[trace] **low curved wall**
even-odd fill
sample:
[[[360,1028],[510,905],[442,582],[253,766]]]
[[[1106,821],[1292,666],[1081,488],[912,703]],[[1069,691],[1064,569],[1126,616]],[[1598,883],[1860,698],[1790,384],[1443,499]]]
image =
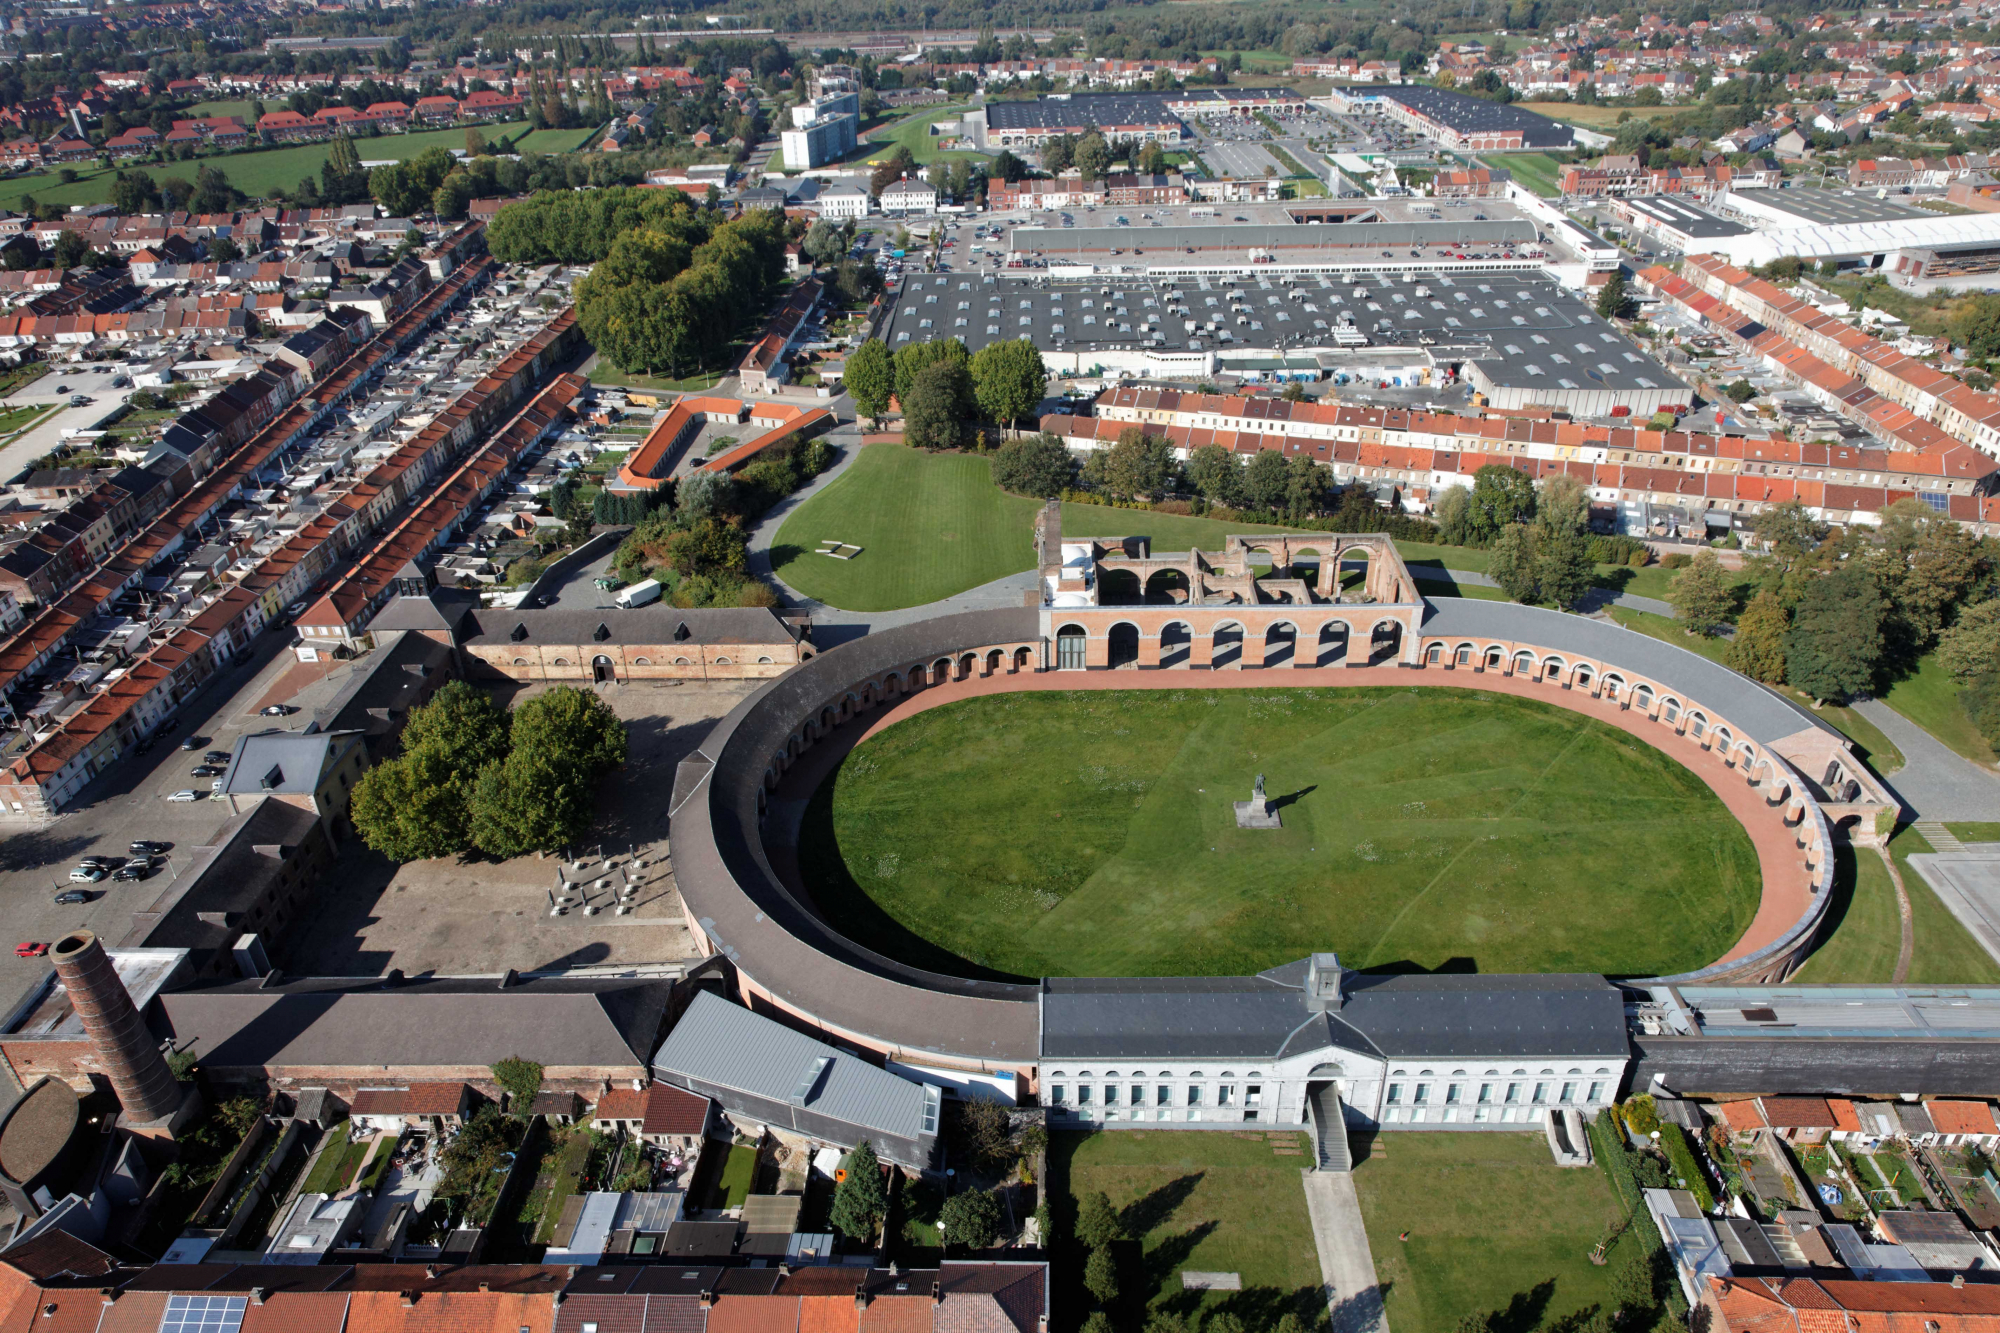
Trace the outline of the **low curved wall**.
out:
[[[1432,609],[1405,663],[1385,666],[1053,671],[1035,608],[941,617],[877,634],[823,653],[758,692],[725,718],[677,773],[670,826],[677,880],[697,943],[732,960],[752,1001],[785,1010],[834,1036],[906,1059],[986,1070],[1031,1066],[1038,1056],[1040,988],[933,974],[881,956],[819,917],[773,867],[763,828],[782,777],[807,751],[876,707],[890,707],[861,731],[871,732],[919,709],[973,694],[1010,689],[1186,687],[1192,674],[1211,686],[1384,684],[1488,689],[1536,697],[1615,725],[1671,755],[1704,779],[1752,834],[1765,880],[1758,915],[1735,948],[1715,965],[1659,981],[1760,983],[1789,976],[1810,950],[1829,904],[1834,857],[1831,828],[1807,784],[1770,742],[1821,725],[1783,699],[1704,658],[1631,631],[1535,608],[1480,602]]]

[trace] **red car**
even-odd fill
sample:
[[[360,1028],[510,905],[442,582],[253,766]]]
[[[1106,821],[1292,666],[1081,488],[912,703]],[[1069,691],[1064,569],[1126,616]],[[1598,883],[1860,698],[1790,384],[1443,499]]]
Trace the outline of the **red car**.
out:
[[[31,958],[41,956],[47,953],[49,947],[48,943],[32,942],[22,942],[17,944],[15,952],[19,958]]]

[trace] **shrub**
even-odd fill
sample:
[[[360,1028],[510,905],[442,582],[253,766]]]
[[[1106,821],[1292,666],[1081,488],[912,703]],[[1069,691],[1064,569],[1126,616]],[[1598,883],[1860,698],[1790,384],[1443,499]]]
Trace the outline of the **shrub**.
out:
[[[974,1250],[984,1249],[992,1244],[999,1231],[1001,1215],[1000,1205],[992,1193],[981,1190],[967,1190],[946,1200],[941,1210],[940,1221],[947,1243],[961,1245]]]
[[[1990,744],[2000,749],[2000,671],[1976,677],[1961,694],[1961,703],[1968,716]]]
[[[1691,557],[1685,553],[1671,553],[1662,557],[1660,562],[1663,569],[1676,570],[1687,567],[1691,562]]]
[[[1660,1141],[1667,1154],[1678,1182],[1692,1194],[1704,1213],[1712,1212],[1716,1204],[1704,1174],[1681,1128],[1673,1124],[1663,1124],[1660,1128]]]

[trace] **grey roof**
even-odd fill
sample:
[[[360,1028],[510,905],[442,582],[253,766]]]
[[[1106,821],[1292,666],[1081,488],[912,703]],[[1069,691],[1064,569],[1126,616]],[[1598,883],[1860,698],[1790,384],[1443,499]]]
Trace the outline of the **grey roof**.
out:
[[[306,732],[274,729],[240,737],[224,778],[222,792],[231,795],[311,795],[316,791],[322,775],[352,732]]]
[[[229,922],[258,904],[282,869],[282,850],[302,843],[318,825],[318,815],[283,801],[265,800],[227,822],[208,845],[194,848],[185,869],[171,882],[148,909],[133,914],[133,927],[125,938],[124,947],[228,949],[242,929]]]
[[[338,668],[322,681],[333,688],[321,694],[309,688],[294,699],[308,699],[304,706],[310,709],[309,728],[331,732],[357,730],[379,738],[398,732],[412,707],[454,674],[455,654],[450,645],[420,633],[400,632],[344,669]],[[369,627],[380,633],[379,623]]]
[[[646,606],[632,609],[480,609],[467,615],[461,625],[461,643],[466,646],[523,643],[554,645],[587,645],[593,643],[652,645],[684,643],[692,646],[734,644],[790,645],[795,637],[775,611],[765,608],[678,609],[658,600]]]
[[[367,624],[369,633],[405,631],[454,631],[476,601],[457,594],[438,590],[425,597],[397,596],[385,604]]]
[[[656,1071],[711,1085],[740,1091],[899,1138],[914,1140],[936,1129],[925,1124],[926,1088],[705,991],[698,994],[652,1060]]]
[[[909,276],[883,334],[892,349],[941,337],[959,337],[974,352],[992,342],[1028,337],[1045,349],[1081,350],[1123,347],[1182,350],[1199,341],[1204,348],[1259,349],[1334,347],[1336,326],[1349,319],[1376,344],[1419,347],[1476,359],[1501,383],[1522,382],[1554,389],[1564,377],[1608,388],[1683,387],[1680,381],[1562,286],[1539,277],[1513,273],[1402,278],[1306,275],[1293,282],[1250,276],[1232,278],[1099,276],[1086,280],[1026,280],[974,273],[934,273]],[[1225,343],[1203,327],[1188,331],[1188,322],[1216,322],[1234,341]]]
[[[770,758],[800,725],[860,681],[974,644],[1039,641],[1039,615],[1033,608],[1010,608],[939,617],[872,633],[817,655],[760,688],[722,719],[677,771],[670,805],[676,881],[687,909],[715,949],[785,1007],[847,1032],[870,1035],[916,1052],[948,1053],[997,1062],[1031,1061],[1036,1054],[1037,992],[1034,986],[940,975],[893,961],[842,935],[793,894],[772,867],[763,840],[759,799]]]
[[[1719,217],[1682,200],[1669,196],[1644,196],[1625,199],[1625,205],[1633,211],[1654,219],[1682,234],[1699,239],[1712,239],[1750,234],[1751,229]]]
[[[1610,623],[1541,608],[1460,598],[1443,598],[1432,601],[1422,629],[1427,636],[1462,637],[1470,641],[1524,641],[1557,653],[1572,653],[1643,672],[1659,685],[1720,714],[1753,739],[1766,743],[1812,728],[1830,732],[1834,729],[1750,679],[1696,654]]]
[[[1924,211],[1874,197],[1872,193],[1854,193],[1834,190],[1796,188],[1783,190],[1766,190],[1758,192],[1758,203],[1773,209],[1794,215],[1809,224],[1828,226],[1903,220],[1933,216]]]
[[[672,983],[665,980],[529,978],[501,988],[498,978],[435,978],[393,982],[378,978],[311,978],[270,984],[269,979],[165,994],[158,1001],[158,1025],[183,1048],[192,1046],[211,1067],[305,1066],[370,1071],[373,1078],[438,1066],[488,1066],[513,1054],[555,1068],[601,1069],[624,1078],[643,1070],[661,1024]]]
[[[1571,127],[1507,104],[1422,85],[1397,85],[1370,91],[1370,95],[1397,101],[1461,133],[1522,130],[1524,145],[1531,148],[1568,148],[1575,140]]]
[[[1136,979],[1049,979],[1043,999],[1043,1058],[1280,1058],[1336,1046],[1390,1059],[1441,1056],[1615,1056],[1622,1059],[1626,1041],[1622,999],[1617,989],[1596,975],[1344,975],[1345,1004],[1336,1012],[1317,1013],[1308,1008],[1304,988],[1305,960],[1252,977]]]
[[[1634,1034],[1630,1087],[1644,1090],[1656,1078],[1676,1094],[1724,1096],[1781,1094],[1892,1097],[1915,1089],[1939,1095],[2000,1096],[2000,1046],[1990,1040],[1892,1038],[1818,1039],[1796,1040],[1776,1035],[1739,1038],[1664,1037]]]
[[[1011,229],[1009,246],[1015,251],[1067,254],[1141,249],[1170,263],[1176,253],[1191,263],[1202,262],[1202,256],[1184,256],[1184,249],[1240,251],[1247,248],[1280,250],[1450,247],[1455,251],[1532,244],[1537,240],[1535,224],[1522,218],[1435,222],[1247,223],[1221,225],[1103,226],[1021,226]]]

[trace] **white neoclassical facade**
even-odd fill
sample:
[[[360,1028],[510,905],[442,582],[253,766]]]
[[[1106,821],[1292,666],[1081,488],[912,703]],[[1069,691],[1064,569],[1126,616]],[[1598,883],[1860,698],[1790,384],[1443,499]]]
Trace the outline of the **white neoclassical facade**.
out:
[[[1597,975],[1364,975],[1344,970],[1332,954],[1320,954],[1252,977],[1047,980],[1042,998],[1041,1093],[1056,1125],[1115,1127],[1306,1126],[1311,1120],[1310,1102],[1335,1091],[1351,1126],[1392,1128],[1538,1127],[1549,1109],[1573,1108],[1588,1114],[1616,1099],[1628,1057],[1622,994]]]

